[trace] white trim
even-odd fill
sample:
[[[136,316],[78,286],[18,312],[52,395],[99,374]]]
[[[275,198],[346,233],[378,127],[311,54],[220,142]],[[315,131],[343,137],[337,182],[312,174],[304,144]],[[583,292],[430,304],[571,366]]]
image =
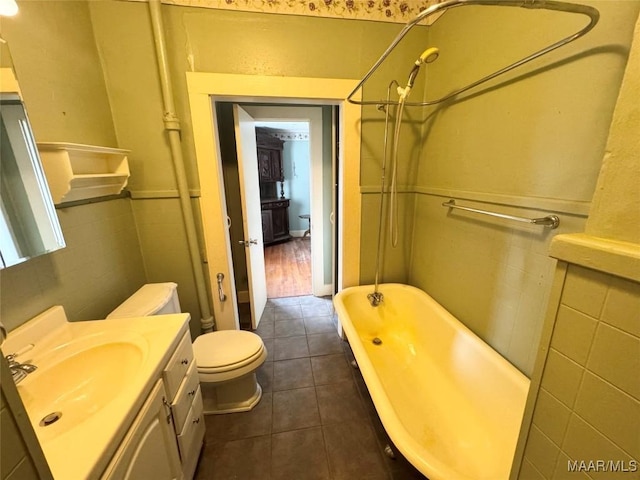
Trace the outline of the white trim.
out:
[[[298,238],[302,238],[306,230],[290,230],[290,232],[289,232],[292,237]]]
[[[333,295],[333,285],[329,284],[325,284],[318,288],[314,291],[314,296],[320,297]]]
[[[213,109],[213,101],[227,101],[245,103],[269,101],[286,104],[339,105],[342,113],[340,175],[341,192],[340,205],[349,207],[341,210],[339,230],[339,266],[338,289],[359,284],[360,262],[360,235],[361,198],[359,189],[360,167],[360,139],[361,107],[346,102],[345,98],[357,85],[359,80],[224,74],[197,72],[186,72],[186,76],[197,165],[201,194],[200,198],[206,261],[209,277],[215,279],[218,272],[225,274],[223,285],[228,297],[227,302],[220,302],[216,291],[211,292],[217,327],[221,329],[239,329],[235,283],[231,261],[231,250],[227,230],[226,205],[219,153],[219,144],[216,121]]]
[[[574,264],[631,280],[635,282],[640,282],[640,248],[638,244],[596,237],[581,233],[557,235],[552,241],[549,251],[550,256],[559,260]]]

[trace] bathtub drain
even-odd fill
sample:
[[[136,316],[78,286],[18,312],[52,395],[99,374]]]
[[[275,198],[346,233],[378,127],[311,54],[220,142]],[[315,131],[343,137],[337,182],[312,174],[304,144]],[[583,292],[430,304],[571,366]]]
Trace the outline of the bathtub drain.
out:
[[[53,412],[43,417],[39,424],[40,426],[45,427],[52,424],[56,422],[61,418],[62,414],[62,412]]]
[[[382,340],[380,338],[376,337],[374,338],[373,338],[372,342],[376,345],[380,345],[382,344]]]

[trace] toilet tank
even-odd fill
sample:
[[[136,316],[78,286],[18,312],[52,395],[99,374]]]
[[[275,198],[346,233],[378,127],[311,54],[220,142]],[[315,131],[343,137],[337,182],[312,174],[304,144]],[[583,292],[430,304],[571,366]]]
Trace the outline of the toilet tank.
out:
[[[172,282],[161,283],[145,284],[137,291],[107,316],[108,319],[137,317],[177,313],[181,312],[177,290],[177,284]]]

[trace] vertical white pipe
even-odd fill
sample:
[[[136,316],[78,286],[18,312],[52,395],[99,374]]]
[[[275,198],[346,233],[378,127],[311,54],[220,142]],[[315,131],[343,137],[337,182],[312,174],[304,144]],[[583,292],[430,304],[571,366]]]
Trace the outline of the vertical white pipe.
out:
[[[180,124],[176,113],[166,51],[160,0],[150,0],[149,5],[159,74],[161,83],[163,102],[163,119],[169,141],[185,228],[201,315],[201,328],[204,333],[213,331],[214,321],[209,306],[206,284],[203,271],[194,218],[181,148],[180,133]]]

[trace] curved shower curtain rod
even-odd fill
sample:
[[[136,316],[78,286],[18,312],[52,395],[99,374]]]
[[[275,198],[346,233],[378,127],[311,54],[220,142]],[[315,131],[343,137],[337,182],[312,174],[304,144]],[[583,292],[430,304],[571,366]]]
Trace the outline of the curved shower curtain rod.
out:
[[[589,6],[549,0],[448,0],[430,7],[421,12],[412,20],[408,22],[381,56],[349,95],[346,99],[351,103],[361,105],[389,105],[398,103],[387,100],[371,101],[354,100],[352,98],[361,88],[403,38],[417,23],[438,12],[461,6],[474,5],[518,7],[532,9],[542,9],[560,11],[585,15],[589,17],[590,21],[586,26],[577,32],[558,41],[528,56],[497,71],[448,94],[436,100],[421,102],[404,102],[408,106],[428,106],[442,102],[507,72],[573,41],[588,33],[597,24],[600,15],[598,10]]]

